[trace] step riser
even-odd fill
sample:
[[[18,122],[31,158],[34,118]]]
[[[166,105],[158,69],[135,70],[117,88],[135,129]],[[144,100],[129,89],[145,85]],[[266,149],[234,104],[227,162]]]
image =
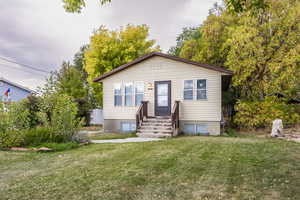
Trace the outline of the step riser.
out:
[[[169,120],[163,120],[157,119],[153,120],[147,119],[145,120],[144,121],[144,122],[148,122],[161,123],[170,123],[173,121]]]
[[[151,134],[147,133],[147,134],[140,133],[136,134],[139,136],[137,137],[152,138],[165,138],[172,137],[172,135],[168,134]]]
[[[172,134],[173,131],[171,130],[140,130],[140,129],[136,132],[141,133],[145,133],[158,134],[162,133],[163,134]]]
[[[157,127],[149,126],[142,126],[142,127],[138,129],[143,130],[172,130],[172,127],[163,127],[155,126]]]
[[[137,131],[137,135],[140,137],[146,137],[159,138],[172,137],[173,129],[172,122],[170,118],[168,117],[158,117],[156,118],[148,118],[144,120],[143,121],[140,128]]]
[[[144,123],[143,121],[142,126],[162,126],[165,127],[163,126],[172,127],[172,124],[170,123]]]

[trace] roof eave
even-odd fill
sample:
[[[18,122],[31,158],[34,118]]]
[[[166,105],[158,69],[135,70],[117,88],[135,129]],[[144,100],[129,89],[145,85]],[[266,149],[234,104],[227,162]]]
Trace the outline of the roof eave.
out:
[[[134,60],[115,69],[111,71],[106,73],[99,77],[94,79],[93,82],[100,82],[104,79],[127,68],[131,66],[141,62],[151,57],[156,56],[160,56],[162,57],[171,59],[179,62],[183,62],[187,64],[195,65],[201,67],[211,70],[221,72],[223,76],[233,75],[233,72],[228,70],[223,69],[223,68],[206,64],[203,64],[199,63],[189,60],[173,56],[165,54],[158,52],[152,52]]]

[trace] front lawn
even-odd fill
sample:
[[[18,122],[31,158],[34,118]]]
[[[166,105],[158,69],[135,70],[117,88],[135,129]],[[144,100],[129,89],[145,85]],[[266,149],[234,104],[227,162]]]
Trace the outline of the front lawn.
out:
[[[185,200],[199,199],[300,199],[300,144],[276,139],[242,138],[210,137],[181,137],[164,141],[141,143],[111,144],[97,144],[85,146],[80,148],[62,152],[47,153],[25,152],[12,152],[4,151],[0,152],[0,199],[31,199],[73,199],[121,200],[138,199],[146,200],[153,199]]]
[[[134,133],[99,133],[97,134],[93,134],[89,136],[88,135],[88,139],[93,140],[105,140],[118,139],[122,139],[136,137],[138,136]]]

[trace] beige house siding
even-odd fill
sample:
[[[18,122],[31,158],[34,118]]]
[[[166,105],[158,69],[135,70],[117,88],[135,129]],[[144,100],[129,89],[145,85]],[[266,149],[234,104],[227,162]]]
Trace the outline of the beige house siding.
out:
[[[184,63],[157,56],[155,56],[144,61],[117,73],[102,80],[103,84],[103,109],[104,119],[135,119],[135,115],[138,108],[134,106],[130,107],[123,106],[117,107],[114,106],[114,97],[113,88],[115,83],[122,83],[143,81],[145,86],[144,91],[144,100],[149,102],[149,116],[154,116],[154,82],[157,81],[171,80],[171,98],[172,106],[175,100],[181,100],[180,109],[180,120],[187,120],[208,121],[219,122],[221,119],[221,79],[222,73],[215,71]],[[183,100],[183,80],[207,79],[207,100]],[[148,87],[149,83],[153,85],[153,89],[149,91]],[[124,94],[124,87],[122,90]],[[123,98],[123,105],[124,103],[124,96]]]

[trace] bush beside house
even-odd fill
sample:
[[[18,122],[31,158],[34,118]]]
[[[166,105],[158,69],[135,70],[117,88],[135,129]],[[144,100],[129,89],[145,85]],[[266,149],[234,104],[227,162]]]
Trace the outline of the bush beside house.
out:
[[[72,141],[74,135],[77,131],[82,126],[83,120],[76,117],[78,111],[77,106],[71,97],[63,94],[58,95],[56,94],[52,94],[41,97],[35,97],[39,100],[34,101],[35,105],[29,103],[30,99],[25,99],[20,102],[15,102],[8,104],[0,103],[0,148],[4,149],[12,147],[37,146],[46,143],[66,143]]]
[[[300,122],[299,105],[295,104],[288,104],[285,100],[270,96],[265,98],[265,100],[261,101],[238,101],[235,107],[235,109],[237,112],[235,116],[234,121],[238,126],[238,127],[251,129],[254,128],[262,128],[271,127],[273,119],[282,119],[285,125],[294,125]]]

